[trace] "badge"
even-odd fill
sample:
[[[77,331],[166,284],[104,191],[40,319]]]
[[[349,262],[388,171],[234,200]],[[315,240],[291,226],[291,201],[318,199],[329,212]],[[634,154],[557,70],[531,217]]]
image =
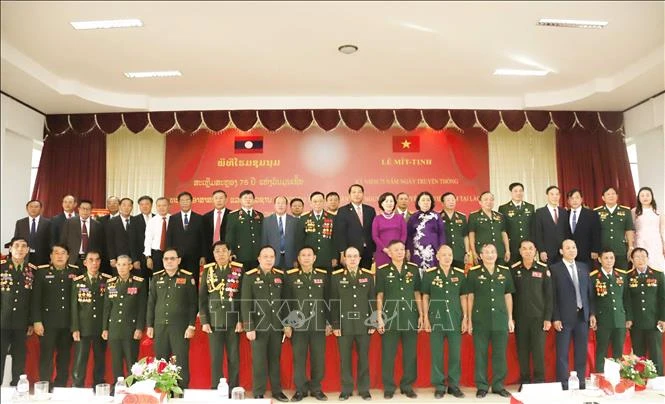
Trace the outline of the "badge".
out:
[[[315,284],[323,284],[323,279],[314,279],[313,282]]]
[[[178,278],[177,277],[176,282],[177,285],[186,284],[186,278]]]
[[[76,277],[76,274],[70,273],[68,276],[69,279],[72,279]]]
[[[282,279],[280,278],[274,278],[274,284],[282,284]]]
[[[481,275],[477,278],[480,280],[484,280],[487,278],[483,275]]]
[[[46,276],[45,274],[45,279],[54,279],[55,277],[55,275],[53,274],[47,274]]]
[[[616,283],[618,286],[622,286],[624,283],[624,281],[622,277],[617,277],[616,279]]]
[[[639,283],[638,284],[638,279],[635,277],[631,278],[630,277],[629,286],[630,288],[634,288],[638,287]]]
[[[535,271],[533,272],[532,273],[532,277],[535,278],[542,278],[542,273],[540,272]]]
[[[395,276],[393,272],[390,272],[387,276],[387,278],[395,278]]]
[[[368,278],[361,278],[357,281],[360,283],[366,283],[368,282]]]
[[[458,279],[460,278],[455,277],[451,278],[451,281],[453,282],[457,282],[460,280]]]
[[[344,278],[340,281],[338,282],[341,284],[347,284],[350,282],[345,278]]]
[[[506,277],[502,274],[499,274],[497,278],[499,280],[504,280],[505,278]]]
[[[255,284],[262,284],[264,283],[262,279],[258,278],[257,277],[254,283]]]
[[[136,295],[138,292],[138,288],[136,287],[131,287],[127,288],[127,294],[132,295]]]

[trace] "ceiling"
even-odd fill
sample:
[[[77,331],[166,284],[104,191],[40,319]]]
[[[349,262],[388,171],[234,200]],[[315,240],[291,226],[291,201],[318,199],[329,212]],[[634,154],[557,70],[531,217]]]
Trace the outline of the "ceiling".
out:
[[[78,2],[1,2],[1,90],[46,113],[179,110],[328,108],[395,108],[621,110],[665,90],[664,2],[414,2]],[[140,18],[145,27],[107,30],[75,31],[69,21]],[[610,24],[604,29],[551,28],[536,26],[537,19],[546,17],[605,20]],[[500,77],[492,74],[496,68],[546,68],[553,72],[544,77]],[[123,72],[179,69],[184,75],[178,78],[126,79]],[[343,55],[336,48],[347,43],[358,45],[358,53]]]

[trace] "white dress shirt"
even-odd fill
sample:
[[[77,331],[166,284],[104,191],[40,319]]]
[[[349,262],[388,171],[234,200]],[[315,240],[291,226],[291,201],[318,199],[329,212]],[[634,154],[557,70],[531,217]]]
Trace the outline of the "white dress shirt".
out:
[[[277,228],[279,233],[279,223],[281,217],[284,234],[285,236],[286,234],[286,214],[281,215],[275,214],[276,218]]]
[[[161,233],[162,229],[163,216],[155,215],[148,222],[146,226],[145,234],[144,247],[144,254],[147,258],[151,256],[151,250],[160,250]],[[165,217],[167,218],[167,229],[171,214],[167,213]]]
[[[558,215],[558,208],[557,206],[553,206],[548,204],[548,209],[551,216],[554,222],[557,223],[559,218]]]
[[[573,209],[570,210],[569,219],[569,225],[572,233],[573,229],[573,217],[575,214],[576,223],[577,221],[576,225],[579,224],[580,214],[582,208],[580,207]]]
[[[613,214],[616,209],[618,205],[614,205],[611,209],[610,207],[606,205],[606,208],[609,210],[610,214]]]
[[[88,240],[90,240],[91,232],[91,223],[90,218],[86,218],[88,219],[80,219],[80,221],[79,225],[81,230],[82,235],[83,225],[85,223],[87,235],[88,235]],[[84,254],[82,240],[79,251],[79,254]]]
[[[212,224],[213,228],[213,233],[216,229],[217,219],[219,215],[220,211],[221,213],[221,220],[223,221],[224,216],[225,214],[226,208],[222,208],[221,210],[215,209],[214,208]],[[221,222],[220,225],[221,227]]]

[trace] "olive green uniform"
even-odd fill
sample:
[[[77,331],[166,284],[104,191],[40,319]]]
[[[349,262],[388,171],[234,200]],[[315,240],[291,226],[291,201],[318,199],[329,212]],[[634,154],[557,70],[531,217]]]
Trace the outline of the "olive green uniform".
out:
[[[412,386],[417,377],[417,328],[419,314],[414,293],[421,290],[421,280],[418,265],[405,262],[399,270],[392,262],[379,267],[376,279],[376,293],[383,293],[383,310],[385,321],[385,331],[382,338],[382,380],[385,393],[394,393],[396,387],[394,379],[394,362],[397,350],[398,342],[401,338],[402,344],[402,358],[403,374],[400,383],[400,392],[405,393],[413,390]]]
[[[154,351],[157,358],[167,359],[172,355],[176,355],[177,365],[182,368],[181,373],[182,379],[179,384],[181,388],[187,388],[189,383],[189,339],[184,338],[185,331],[190,326],[195,327],[198,308],[196,284],[191,272],[179,268],[172,277],[164,270],[155,272],[150,282],[147,312],[147,327],[154,327]]]
[[[665,321],[665,278],[662,272],[649,267],[643,274],[634,268],[627,273],[630,302],[633,323],[630,331],[633,350],[636,355],[648,357],[653,361],[657,368],[659,375],[664,376],[662,345],[662,334],[656,328],[658,321]]]
[[[447,387],[452,388],[459,388],[461,372],[460,362],[461,344],[461,326],[464,315],[460,297],[467,294],[466,279],[463,269],[452,267],[447,274],[439,267],[434,267],[427,270],[424,274],[422,282],[422,293],[429,296],[429,306],[424,308],[427,312],[431,327],[430,344],[432,358],[431,367],[431,381],[436,391],[445,392],[443,356],[444,339],[448,341],[448,368]]]
[[[239,334],[235,332],[236,325],[240,320],[240,296],[243,268],[241,263],[233,262],[223,267],[214,262],[204,266],[199,291],[199,312],[201,324],[209,324],[213,331],[209,336],[211,363],[211,388],[215,389],[222,375],[223,365],[222,361],[225,347],[227,360],[227,378],[230,390],[239,385]]]
[[[285,296],[284,274],[282,270],[274,268],[265,274],[260,268],[255,268],[246,272],[242,283],[241,292],[243,298],[241,304],[241,318],[246,332],[256,331],[256,339],[251,341],[252,353],[252,391],[254,396],[263,395],[266,389],[266,362],[268,362],[269,377],[273,396],[277,395],[282,392],[280,376],[280,365],[283,331],[282,319],[286,317],[288,309],[287,304],[283,300]]]
[[[295,240],[296,251],[298,251],[304,246],[310,246],[314,248],[316,259],[314,266],[325,269],[330,272],[332,268],[331,260],[339,257],[339,253],[333,241],[334,233],[334,215],[325,211],[324,210],[317,221],[316,216],[312,211],[302,215],[296,227]]]
[[[502,237],[502,233],[506,231],[506,225],[504,216],[500,213],[492,211],[492,218],[488,217],[481,209],[470,214],[468,224],[468,233],[475,232],[475,250],[477,254],[480,254],[483,245],[487,244],[491,244],[495,245],[497,252],[497,263],[500,264],[504,262],[505,248]]]
[[[547,333],[543,329],[544,321],[551,321],[553,306],[553,289],[551,275],[547,265],[536,261],[528,268],[520,261],[513,264],[511,271],[514,285],[513,308],[518,358],[520,366],[520,383],[541,383],[545,381],[544,361],[545,362],[544,348]],[[533,380],[531,376],[531,357],[533,357]]]
[[[260,252],[262,235],[262,224],[264,217],[263,213],[256,210],[251,210],[250,214],[242,208],[229,213],[225,238],[237,260],[242,264],[245,270],[253,268],[258,265],[257,258]]]
[[[357,355],[357,387],[360,394],[368,394],[370,386],[369,371],[369,343],[370,339],[369,330],[376,327],[371,318],[376,309],[376,296],[373,273],[366,269],[357,270],[354,276],[348,269],[338,269],[332,273],[331,296],[330,300],[331,312],[331,322],[334,330],[341,330],[341,336],[337,337],[338,346],[341,364],[341,393],[352,394],[354,387],[352,364],[352,357],[353,345],[355,342]]]
[[[462,213],[457,211],[450,218],[445,211],[441,211],[441,217],[445,226],[445,236],[446,244],[452,248],[453,252],[453,266],[460,268],[464,268],[464,259],[467,251],[465,247],[464,238],[468,236],[468,225],[466,216]]]
[[[497,265],[492,275],[482,264],[471,268],[467,278],[468,284],[468,292],[473,294],[472,319],[475,361],[475,382],[477,389],[487,391],[490,386],[487,377],[488,344],[492,344],[492,374],[491,386],[493,392],[501,392],[504,388],[503,382],[507,373],[506,352],[508,337],[508,326],[509,314],[505,302],[504,296],[515,292],[509,268],[502,265]]]
[[[605,204],[594,209],[599,218],[601,231],[601,249],[608,249],[614,252],[615,256],[615,266],[618,268],[628,268],[627,245],[627,241],[625,235],[625,231],[635,231],[630,208],[617,204],[612,214]]]
[[[533,219],[535,211],[535,206],[523,200],[518,208],[512,200],[499,207],[498,211],[504,216],[505,222],[505,229],[508,236],[511,255],[511,264],[521,260],[519,253],[519,247],[522,240],[532,240],[532,233]]]
[[[80,341],[75,344],[74,365],[72,371],[73,387],[84,387],[90,348],[93,350],[93,385],[104,383],[106,348],[106,341],[101,338],[102,331],[104,299],[108,280],[111,276],[102,272],[93,278],[88,272],[73,279],[73,284],[71,290],[71,311],[72,315],[71,328],[72,333],[78,331],[80,335]]]

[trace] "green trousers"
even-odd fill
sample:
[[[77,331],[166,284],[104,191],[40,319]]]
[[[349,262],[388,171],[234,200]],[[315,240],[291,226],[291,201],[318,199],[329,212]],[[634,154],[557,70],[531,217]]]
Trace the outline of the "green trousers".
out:
[[[369,373],[369,345],[370,337],[368,334],[360,335],[347,335],[343,334],[337,338],[338,345],[341,363],[341,393],[352,394],[354,387],[354,383],[352,369],[352,356],[353,344],[355,343],[357,355],[357,385],[359,393],[369,393],[370,384]]]
[[[462,336],[459,330],[449,331],[442,331],[433,329],[430,335],[431,365],[431,382],[436,391],[445,391],[444,379],[445,379],[443,359],[444,353],[444,340],[448,340],[448,365],[447,386],[453,388],[458,388],[459,386],[461,371],[460,360],[461,342]]]
[[[69,375],[69,368],[71,356],[72,338],[72,334],[69,328],[59,328],[45,327],[44,335],[40,339],[40,380],[47,381],[51,381],[53,370],[53,353],[57,352],[56,367],[56,376],[52,387],[66,387]]]
[[[488,350],[490,343],[492,346],[492,353],[491,357],[493,376],[492,374],[491,387],[493,392],[498,392],[504,389],[503,383],[507,373],[506,350],[508,335],[508,331],[489,331],[473,329],[474,352],[475,358],[475,383],[478,390],[483,390],[488,391],[489,385],[487,375]]]
[[[394,379],[394,364],[399,340],[401,339],[402,345],[402,360],[403,374],[400,383],[400,390],[403,392],[413,391],[412,386],[417,377],[417,333],[415,330],[403,331],[395,331],[389,330],[384,333],[382,339],[382,379],[384,392],[394,393],[396,387]]]
[[[106,342],[99,336],[81,336],[80,341],[75,344],[75,348],[74,363],[72,371],[72,375],[73,387],[81,388],[84,387],[90,350],[92,347],[93,353],[93,387],[101,383],[105,383],[104,376],[105,376]]]
[[[271,388],[273,396],[282,392],[280,376],[280,363],[282,343],[282,331],[256,331],[256,339],[251,342],[252,354],[252,372],[253,376],[252,387],[253,396],[264,395],[266,388],[266,369],[268,370]],[[269,366],[266,367],[266,361]]]
[[[154,328],[154,351],[156,358],[168,360],[172,355],[176,355],[176,364],[181,367],[181,375],[182,379],[178,384],[183,389],[188,388],[190,375],[189,366],[189,339],[184,338],[184,336],[187,325],[177,324],[157,324]]]
[[[543,329],[543,321],[536,319],[517,320],[515,329],[517,350],[520,369],[520,383],[541,383],[545,381],[544,358],[544,349],[546,337],[546,333]],[[531,359],[533,359],[533,380],[531,377]]]
[[[635,355],[647,357],[653,361],[657,369],[658,375],[662,376],[664,375],[662,347],[662,335],[654,326],[653,330],[631,328],[631,340]]]
[[[294,379],[296,390],[304,394],[308,392],[314,393],[321,391],[321,382],[324,376],[325,362],[325,353],[326,337],[324,331],[294,331],[291,338],[293,355]],[[310,359],[310,380],[307,381],[306,368],[308,352]]]
[[[134,339],[131,336],[126,338],[118,339],[110,339],[108,342],[111,354],[112,369],[115,381],[119,377],[124,377],[131,372],[131,366],[138,360],[139,348],[139,341]]]
[[[234,327],[227,330],[213,331],[209,336],[209,341],[211,360],[211,388],[216,389],[222,375],[224,350],[226,349],[227,369],[227,382],[229,386],[229,391],[239,385],[239,368],[240,364],[239,353],[239,334],[235,333]]]
[[[604,370],[604,360],[607,356],[608,347],[611,343],[612,349],[612,358],[621,358],[622,355],[626,332],[626,328],[610,328],[598,326],[596,333],[596,353],[595,358],[596,368],[596,372],[602,373]]]

